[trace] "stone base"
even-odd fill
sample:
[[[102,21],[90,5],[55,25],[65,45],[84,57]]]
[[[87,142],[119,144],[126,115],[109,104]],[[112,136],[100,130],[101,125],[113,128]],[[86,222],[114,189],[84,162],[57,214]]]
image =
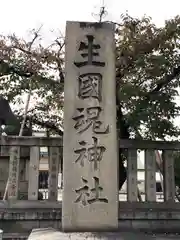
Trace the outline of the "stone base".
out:
[[[106,232],[100,233],[96,233],[88,232],[82,233],[78,232],[68,233],[61,232],[53,229],[47,228],[49,229],[36,229],[32,230],[32,232],[29,237],[28,240],[85,240],[83,239],[90,240],[100,240],[98,239],[104,240],[104,239],[108,240],[108,239],[112,240],[116,239],[123,240],[125,239],[119,236],[121,236],[121,233],[115,232],[117,233]]]
[[[29,237],[28,240],[145,240],[143,239],[152,240],[179,240],[180,236],[176,235],[161,234],[161,235],[150,234],[130,232],[105,232],[101,233],[91,232],[77,233],[79,232],[67,233],[61,232],[51,228],[44,228],[39,229],[36,229],[32,230],[32,232]]]

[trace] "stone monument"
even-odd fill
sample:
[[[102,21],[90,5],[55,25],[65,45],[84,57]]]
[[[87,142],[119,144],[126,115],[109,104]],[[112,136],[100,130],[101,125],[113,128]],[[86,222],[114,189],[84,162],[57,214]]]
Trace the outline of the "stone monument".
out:
[[[65,85],[64,94],[65,98],[64,105],[64,121],[63,154],[63,180],[64,186],[62,206],[62,225],[63,231],[106,231],[110,231],[118,228],[118,154],[116,128],[116,104],[115,100],[116,96],[115,85],[115,53],[114,30],[114,25],[107,23],[77,22],[67,22],[66,31],[65,75]]]

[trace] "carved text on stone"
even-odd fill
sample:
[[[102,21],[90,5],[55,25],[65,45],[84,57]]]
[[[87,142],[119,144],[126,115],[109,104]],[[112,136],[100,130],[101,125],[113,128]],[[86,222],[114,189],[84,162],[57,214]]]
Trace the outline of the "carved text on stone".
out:
[[[93,177],[94,187],[92,188],[90,188],[88,184],[88,180],[82,177],[83,186],[78,189],[75,190],[76,194],[78,195],[75,201],[75,203],[79,203],[78,202],[82,203],[83,206],[97,202],[99,202],[108,203],[108,199],[104,197],[101,197],[101,194],[103,191],[102,185],[101,187],[100,184],[99,178],[95,177]]]
[[[79,98],[83,100],[91,97],[99,100],[100,102],[102,99],[101,93],[102,91],[102,75],[99,73],[87,73],[79,75],[78,80],[78,94]]]
[[[13,147],[12,150],[12,163],[11,161],[12,166],[12,170],[10,180],[11,184],[10,193],[11,196],[16,196],[16,186],[17,188],[16,183],[17,173],[18,169],[17,168],[19,153],[18,149],[15,147]]]
[[[93,141],[93,142],[92,146],[88,147],[87,146],[87,142],[83,141],[80,141],[79,143],[82,147],[78,149],[74,150],[75,153],[79,155],[75,162],[79,162],[82,167],[84,166],[84,162],[87,161],[92,162],[94,167],[95,172],[98,168],[98,163],[102,160],[103,154],[106,150],[107,149],[103,146],[98,145],[98,139],[96,137],[92,137]]]
[[[85,41],[81,41],[78,50],[79,51],[81,52],[82,61],[75,61],[74,64],[79,68],[87,65],[91,65],[96,66],[103,67],[105,66],[105,62],[98,60],[97,61],[97,57],[99,57],[99,51],[101,48],[100,44],[95,44],[94,41],[94,36],[92,35],[86,35],[86,39]],[[95,60],[94,58],[95,56]]]
[[[92,131],[97,134],[105,134],[109,133],[109,125],[108,125],[105,127],[101,126],[103,125],[102,121],[99,120],[100,114],[102,112],[102,108],[98,106],[96,107],[89,107],[85,109],[83,108],[77,108],[78,113],[75,117],[71,118],[76,122],[74,126],[78,133],[82,133],[92,126]]]

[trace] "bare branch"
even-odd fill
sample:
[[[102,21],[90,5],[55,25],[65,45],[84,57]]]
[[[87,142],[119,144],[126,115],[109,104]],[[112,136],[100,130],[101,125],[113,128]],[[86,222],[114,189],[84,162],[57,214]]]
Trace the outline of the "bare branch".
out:
[[[164,79],[160,80],[157,84],[157,85],[152,91],[147,94],[150,95],[151,95],[156,93],[160,91],[163,87],[167,85],[173,80],[180,75],[180,66],[173,68],[172,73],[168,75],[166,75]]]
[[[28,120],[37,125],[43,128],[46,128],[54,131],[61,136],[63,135],[63,131],[59,129],[56,125],[48,121],[45,121],[45,122],[33,117],[29,116],[27,116],[26,120]],[[20,119],[22,119],[22,116],[16,116]]]
[[[40,32],[43,26],[42,24],[37,31],[36,29],[34,32],[34,36],[32,40],[29,44],[29,51],[30,51],[35,41],[39,36],[39,32]]]
[[[60,52],[64,46],[65,44],[65,42],[61,43],[57,38],[55,41],[59,47],[59,51],[57,52]]]
[[[29,91],[29,93],[28,93],[26,102],[24,112],[23,119],[20,130],[19,135],[20,136],[22,136],[26,121],[28,110],[30,102],[32,90],[32,78],[30,78]],[[28,50],[31,51],[31,49],[35,41],[38,38],[39,34],[39,30],[40,32],[42,25],[36,32],[35,30],[34,37],[30,43],[29,46]]]
[[[111,23],[120,27],[122,27],[124,25],[113,21],[103,21],[106,23]]]
[[[60,58],[60,54],[62,50],[65,45],[65,40],[62,44],[57,38],[55,41],[59,47],[58,53],[58,57],[56,58],[57,68],[58,66],[59,76],[60,82],[64,83],[64,76],[61,64]]]

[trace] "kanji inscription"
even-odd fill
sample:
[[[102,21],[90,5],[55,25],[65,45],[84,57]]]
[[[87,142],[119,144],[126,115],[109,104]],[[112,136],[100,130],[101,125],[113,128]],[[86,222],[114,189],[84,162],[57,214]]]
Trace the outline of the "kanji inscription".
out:
[[[95,106],[97,107],[82,108],[77,108],[77,115],[72,118],[76,122],[74,126],[74,127],[78,133],[82,133],[88,129],[88,128],[92,127],[92,131],[97,134],[105,134],[109,133],[109,125],[103,126],[103,122],[99,120],[100,114],[102,112],[102,108],[99,106]]]
[[[87,65],[91,65],[96,66],[103,67],[105,66],[105,62],[101,61],[94,60],[94,57],[99,57],[99,51],[101,48],[100,44],[95,44],[94,41],[94,36],[92,35],[86,35],[86,39],[85,41],[81,41],[78,50],[79,51],[81,52],[82,61],[76,62],[75,60],[74,64],[79,68]]]
[[[75,191],[78,196],[75,201],[75,203],[79,203],[79,202],[84,206],[97,202],[99,202],[108,203],[108,199],[104,197],[101,196],[102,191],[103,193],[103,188],[100,184],[99,178],[95,177],[93,177],[94,185],[93,189],[92,187],[91,189],[88,184],[88,180],[82,177],[83,186],[78,189],[75,190]]]
[[[79,98],[85,100],[83,99],[89,98],[91,97],[99,100],[100,102],[102,99],[101,93],[102,91],[102,75],[99,73],[84,73],[86,74],[81,74],[78,78],[78,86],[79,84],[78,94]]]
[[[15,197],[17,193],[17,183],[18,169],[19,165],[18,163],[19,159],[20,149],[16,147],[12,147],[11,152],[12,150],[10,160],[11,163],[10,170],[11,175],[10,176],[10,183],[9,192],[9,196]]]
[[[107,23],[67,22],[66,32],[65,59],[64,101],[63,144],[63,183],[62,220],[62,227],[63,231],[103,231],[109,229],[117,229],[118,225],[118,171],[118,151],[116,121],[116,92],[115,71],[116,73],[115,58],[114,25]]]
[[[77,163],[78,162],[80,163],[81,167],[83,167],[86,160],[87,161],[92,162],[94,166],[94,170],[97,170],[98,168],[98,163],[102,160],[103,154],[106,150],[106,148],[104,146],[98,145],[98,139],[96,137],[92,137],[93,141],[93,144],[89,147],[87,147],[87,142],[85,141],[81,141],[80,140],[79,145],[83,146],[81,148],[74,150],[75,153],[79,155],[76,160],[75,162]]]

